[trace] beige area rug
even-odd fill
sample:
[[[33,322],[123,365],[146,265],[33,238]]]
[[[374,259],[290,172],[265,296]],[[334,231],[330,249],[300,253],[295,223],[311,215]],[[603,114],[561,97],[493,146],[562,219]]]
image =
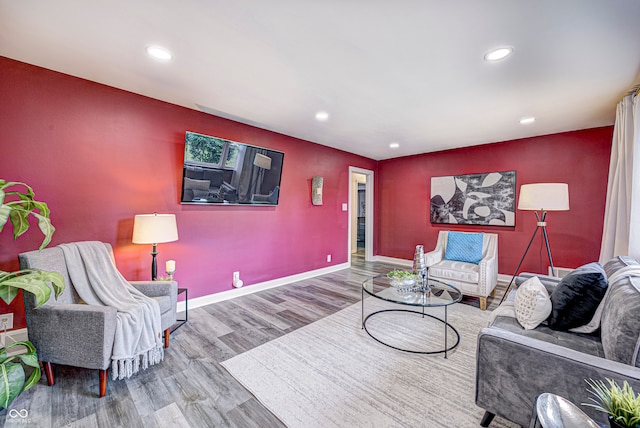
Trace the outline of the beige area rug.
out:
[[[375,341],[361,329],[361,304],[357,303],[339,312],[223,362],[223,366],[267,408],[288,426],[294,428],[370,427],[477,427],[485,411],[475,405],[475,358],[477,334],[486,325],[490,312],[459,303],[448,308],[448,320],[461,334],[460,344],[444,358],[443,354],[429,355],[412,354],[392,349]],[[431,318],[407,313],[386,312],[370,318],[366,325],[369,331],[392,344],[420,350],[444,349],[444,324]],[[373,298],[366,298],[365,314],[381,309],[402,308]],[[497,417],[490,427],[508,427],[515,426]],[[443,318],[444,308],[431,308],[428,312]],[[449,330],[450,346],[455,339],[455,334]]]

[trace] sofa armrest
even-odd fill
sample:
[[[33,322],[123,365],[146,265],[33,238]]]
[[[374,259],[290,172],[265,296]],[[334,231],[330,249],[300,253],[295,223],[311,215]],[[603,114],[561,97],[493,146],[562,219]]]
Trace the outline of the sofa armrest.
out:
[[[547,392],[562,396],[578,406],[596,421],[607,422],[606,415],[591,408],[581,405],[589,400],[588,386],[584,379],[601,379],[610,378],[620,383],[626,379],[635,390],[640,390],[640,368],[586,354],[567,348],[496,328],[484,328],[479,334],[477,347],[476,404],[486,410],[524,426],[529,423],[537,396],[542,393]]]
[[[115,307],[80,304],[47,304],[28,313],[28,332],[29,340],[33,343],[37,350],[39,360],[48,362],[87,368],[106,369],[110,366],[112,349],[115,335],[117,311]]]
[[[524,282],[528,279],[535,276],[538,277],[541,282],[547,290],[550,295],[560,282],[561,278],[545,275],[526,272],[523,272],[516,277],[515,282],[516,287],[518,287]]]

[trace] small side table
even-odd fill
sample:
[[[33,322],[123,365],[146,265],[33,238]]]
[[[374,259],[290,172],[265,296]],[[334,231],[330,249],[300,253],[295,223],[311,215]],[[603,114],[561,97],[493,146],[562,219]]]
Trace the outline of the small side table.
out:
[[[177,293],[178,296],[184,293],[185,295],[185,315],[184,319],[176,319],[176,323],[171,327],[170,332],[172,333],[183,325],[188,321],[188,289],[186,288],[178,288]]]
[[[534,409],[534,414],[529,428],[600,428],[600,426],[596,423],[577,406],[564,398],[554,394],[548,393],[544,393],[539,395],[536,401]]]

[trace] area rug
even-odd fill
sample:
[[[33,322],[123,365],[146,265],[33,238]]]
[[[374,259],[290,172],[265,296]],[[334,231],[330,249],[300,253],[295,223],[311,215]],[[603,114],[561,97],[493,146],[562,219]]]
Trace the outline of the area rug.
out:
[[[268,409],[290,428],[370,427],[477,427],[485,411],[474,404],[476,339],[480,329],[486,325],[490,313],[461,303],[448,308],[448,320],[460,333],[460,344],[444,358],[443,354],[425,355],[408,353],[389,348],[375,341],[361,327],[361,304],[358,303],[327,317],[223,362],[223,366]],[[385,312],[369,319],[367,327],[374,335],[395,346],[428,351],[444,349],[444,325],[433,318],[401,312]],[[366,298],[365,313],[390,308],[389,304],[373,298]],[[444,308],[432,308],[427,312],[441,318],[444,313]],[[492,423],[492,427],[513,426],[499,419]],[[449,346],[455,339],[455,335],[450,329],[448,334]]]

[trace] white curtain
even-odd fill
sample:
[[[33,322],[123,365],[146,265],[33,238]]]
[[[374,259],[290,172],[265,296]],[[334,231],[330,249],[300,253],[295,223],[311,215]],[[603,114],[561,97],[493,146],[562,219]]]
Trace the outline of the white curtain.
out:
[[[617,106],[610,164],[603,233],[600,258],[602,264],[614,256],[623,255],[628,255],[640,260],[640,99],[635,92],[626,96]]]

